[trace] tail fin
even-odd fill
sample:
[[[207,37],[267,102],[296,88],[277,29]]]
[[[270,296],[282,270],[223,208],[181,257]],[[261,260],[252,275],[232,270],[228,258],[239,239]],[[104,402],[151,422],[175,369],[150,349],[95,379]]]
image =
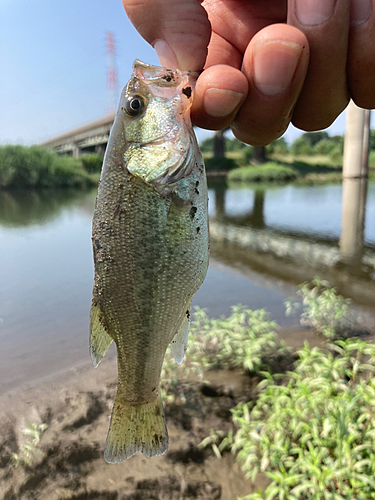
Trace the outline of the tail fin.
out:
[[[166,427],[160,397],[150,403],[138,405],[129,405],[120,400],[117,395],[112,412],[110,425],[105,446],[104,458],[107,463],[119,463],[125,461],[139,451],[148,457],[152,457],[161,455],[168,449],[168,436]]]

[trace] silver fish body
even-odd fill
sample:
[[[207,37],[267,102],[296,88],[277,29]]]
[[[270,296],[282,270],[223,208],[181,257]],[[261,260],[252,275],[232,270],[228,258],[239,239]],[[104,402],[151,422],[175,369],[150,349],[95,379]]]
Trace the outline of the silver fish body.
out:
[[[98,365],[112,341],[116,342],[118,362],[118,388],[105,449],[105,460],[110,463],[119,463],[141,450],[146,456],[156,456],[164,453],[169,443],[159,393],[159,381],[164,356],[169,344],[177,363],[182,361],[187,345],[191,299],[204,280],[208,265],[208,247],[207,188],[203,162],[190,121],[190,108],[195,78],[191,74],[148,65],[135,60],[132,77],[123,92],[105,155],[93,220],[93,245],[95,272],[92,304],[90,318],[90,349],[94,366]]]

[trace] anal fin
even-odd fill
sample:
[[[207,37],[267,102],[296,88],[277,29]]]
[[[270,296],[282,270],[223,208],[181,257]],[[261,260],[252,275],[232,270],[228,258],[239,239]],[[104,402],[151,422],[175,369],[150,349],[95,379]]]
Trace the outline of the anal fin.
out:
[[[104,316],[100,309],[99,305],[97,303],[93,303],[91,307],[90,316],[90,340],[89,344],[91,357],[94,367],[97,367],[101,360],[104,356],[108,350],[112,342],[112,338],[110,336],[106,331],[105,326],[105,321]]]
[[[189,335],[190,313],[190,304],[189,304],[183,319],[179,328],[170,344],[170,348],[173,356],[177,364],[181,364],[185,355],[187,348]]]

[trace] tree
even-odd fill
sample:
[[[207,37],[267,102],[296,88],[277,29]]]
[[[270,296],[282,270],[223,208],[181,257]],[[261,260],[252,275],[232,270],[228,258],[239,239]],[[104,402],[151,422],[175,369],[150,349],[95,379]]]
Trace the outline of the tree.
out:
[[[289,152],[289,147],[284,137],[282,137],[266,146],[267,153],[272,154],[288,154]]]
[[[267,159],[265,146],[259,146],[261,147],[255,146],[253,148],[253,155],[252,159],[254,164],[260,165],[266,163]]]
[[[214,158],[224,158],[225,156],[225,148],[224,135],[225,129],[217,131],[216,131],[214,135],[213,146],[213,154]]]
[[[314,147],[319,141],[329,139],[329,135],[327,132],[323,131],[319,131],[317,132],[309,132],[302,134],[301,139],[302,137],[305,141],[305,142],[309,143],[311,147]]]

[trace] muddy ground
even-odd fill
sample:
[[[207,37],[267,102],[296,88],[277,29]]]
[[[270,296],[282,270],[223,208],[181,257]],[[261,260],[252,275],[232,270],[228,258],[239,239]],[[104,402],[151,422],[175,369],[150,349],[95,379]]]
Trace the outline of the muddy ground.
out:
[[[0,399],[1,434],[0,439],[0,497],[6,500],[27,499],[50,500],[71,499],[136,500],[235,499],[239,496],[254,491],[254,486],[247,480],[232,455],[227,452],[220,461],[209,448],[202,450],[197,446],[210,432],[211,428],[227,430],[230,426],[230,411],[239,401],[248,399],[254,394],[256,381],[240,372],[211,372],[205,377],[209,383],[193,383],[186,393],[186,401],[167,405],[165,410],[169,435],[169,450],[164,456],[150,459],[138,454],[122,464],[108,466],[103,459],[103,449],[116,388],[116,363],[114,359],[104,360],[97,370],[89,365],[68,372],[53,381],[45,382],[35,387],[21,388],[4,394]],[[21,432],[27,425],[45,423],[49,426],[42,435],[38,446],[42,451],[30,466],[20,465],[15,467],[11,460],[12,452],[22,455],[20,446],[25,443],[25,435]]]
[[[219,460],[209,448],[201,449],[198,445],[213,429],[228,431],[231,427],[231,410],[241,401],[248,401],[256,396],[257,378],[238,371],[217,370],[205,373],[205,383],[197,381],[191,383],[185,393],[186,400],[167,404],[165,410],[169,435],[169,448],[164,456],[150,459],[139,453],[121,465],[108,465],[103,458],[103,450],[116,389],[117,371],[115,358],[103,359],[97,370],[89,364],[68,371],[51,380],[32,386],[24,386],[0,396],[0,499],[75,500],[186,500],[190,499],[211,500],[234,500],[265,486],[264,479],[258,477],[255,484],[246,479],[233,455],[227,452]],[[27,424],[48,424],[37,447],[42,451],[36,455],[32,464],[14,466],[11,453],[16,453],[22,458],[22,446],[27,440],[22,431]],[[309,341],[310,346],[323,344],[323,340],[307,329],[296,330],[292,332],[280,332],[280,336],[296,347],[302,346],[305,339]],[[292,368],[294,355],[274,360],[273,372],[282,372]]]

